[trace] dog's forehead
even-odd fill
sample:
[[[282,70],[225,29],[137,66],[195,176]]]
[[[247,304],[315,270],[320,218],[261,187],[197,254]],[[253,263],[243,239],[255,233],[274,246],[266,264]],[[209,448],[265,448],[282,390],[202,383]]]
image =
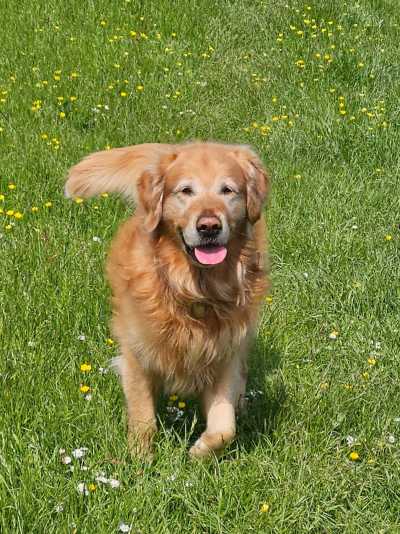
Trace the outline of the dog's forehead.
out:
[[[210,184],[216,179],[223,177],[229,177],[241,181],[242,175],[242,169],[229,150],[225,147],[201,145],[200,146],[186,147],[179,153],[174,163],[167,174],[168,182],[176,182],[183,178],[189,178],[200,179],[205,185]]]

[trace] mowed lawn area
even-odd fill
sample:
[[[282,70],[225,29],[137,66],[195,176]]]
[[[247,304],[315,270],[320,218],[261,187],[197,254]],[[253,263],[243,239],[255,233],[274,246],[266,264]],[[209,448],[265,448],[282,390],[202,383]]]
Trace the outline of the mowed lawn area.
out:
[[[400,281],[400,131],[400,13],[398,0],[316,1],[285,0],[72,1],[5,2],[1,1],[0,90],[0,531],[6,533],[280,533],[400,533]],[[132,210],[112,194],[82,202],[64,199],[63,184],[68,168],[89,152],[143,142],[177,142],[195,139],[251,144],[271,171],[272,191],[266,210],[269,232],[272,286],[264,305],[258,337],[251,355],[248,414],[238,418],[238,437],[222,458],[205,463],[191,461],[186,452],[204,425],[195,399],[162,398],[155,459],[150,465],[131,458],[127,452],[124,401],[117,376],[107,366],[119,350],[109,331],[110,291],[104,278],[104,263],[111,238]]]

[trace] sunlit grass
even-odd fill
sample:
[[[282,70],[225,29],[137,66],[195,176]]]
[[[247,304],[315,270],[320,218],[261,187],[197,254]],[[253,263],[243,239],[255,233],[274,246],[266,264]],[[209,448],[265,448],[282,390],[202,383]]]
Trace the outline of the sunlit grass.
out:
[[[399,309],[400,302],[399,233],[399,13],[396,1],[324,2],[145,2],[124,1],[1,3],[2,33],[0,52],[0,353],[0,531],[11,532],[113,532],[130,528],[133,533],[355,532],[399,532],[399,506],[400,468]],[[160,403],[160,424],[155,463],[146,467],[127,455],[123,399],[117,377],[107,369],[109,360],[119,352],[109,333],[109,290],[102,274],[106,252],[117,227],[130,211],[118,198],[104,196],[88,201],[69,202],[63,198],[63,182],[67,169],[90,151],[143,142],[177,142],[190,139],[212,139],[253,144],[271,171],[273,186],[267,213],[270,236],[272,290],[265,303],[259,335],[252,354],[248,415],[239,420],[239,437],[222,460],[204,465],[189,461],[186,450],[202,427],[195,400],[163,399]]]

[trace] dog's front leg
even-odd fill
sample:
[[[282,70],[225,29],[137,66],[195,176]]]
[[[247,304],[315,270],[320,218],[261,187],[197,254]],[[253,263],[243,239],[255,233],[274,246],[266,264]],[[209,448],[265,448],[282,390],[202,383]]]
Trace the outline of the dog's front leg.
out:
[[[246,356],[242,350],[231,359],[230,363],[226,363],[222,366],[220,375],[212,386],[206,387],[202,395],[202,402],[204,411],[207,421],[206,429],[189,451],[192,456],[202,458],[219,453],[228,444],[234,439],[236,431],[235,410],[239,403],[242,395],[244,395],[247,375],[247,368],[245,360]]]
[[[122,355],[120,365],[121,380],[126,400],[128,423],[128,444],[132,455],[144,458],[151,458],[152,454],[152,441],[157,429],[155,409],[156,397],[158,389],[158,384],[156,378],[149,372],[145,370],[131,350],[124,349]]]

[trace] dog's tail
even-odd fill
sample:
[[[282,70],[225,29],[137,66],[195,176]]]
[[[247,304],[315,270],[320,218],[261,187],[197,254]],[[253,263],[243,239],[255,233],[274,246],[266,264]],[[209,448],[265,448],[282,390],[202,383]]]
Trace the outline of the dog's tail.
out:
[[[140,177],[147,171],[152,171],[158,164],[162,156],[170,154],[174,149],[173,145],[152,143],[107,150],[92,153],[70,169],[65,186],[65,197],[81,197],[86,198],[104,193],[119,193],[130,199],[137,200],[137,194],[136,185]]]

